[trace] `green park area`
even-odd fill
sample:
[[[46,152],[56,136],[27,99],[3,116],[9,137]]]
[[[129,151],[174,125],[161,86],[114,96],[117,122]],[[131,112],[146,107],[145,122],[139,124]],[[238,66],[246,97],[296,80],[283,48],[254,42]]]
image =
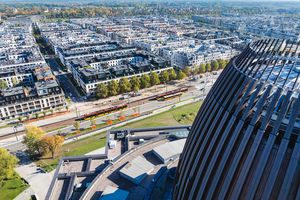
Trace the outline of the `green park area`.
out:
[[[61,149],[57,152],[56,156],[54,159],[49,153],[40,158],[36,163],[39,166],[48,172],[54,170],[58,164],[60,158],[66,156],[76,156],[83,155],[92,151],[100,148],[105,146],[105,133],[101,133],[103,134],[99,134],[82,139],[71,142],[63,145]]]
[[[176,107],[172,109],[167,111],[147,118],[136,122],[131,123],[119,128],[143,128],[147,127],[164,126],[165,126],[188,125],[193,123],[193,122],[198,111],[202,103],[203,102],[195,102],[197,103],[193,103],[178,107]]]
[[[164,126],[181,125],[185,125],[192,124],[199,109],[202,103],[203,102],[197,102],[174,108],[168,111],[134,122],[118,128],[118,129],[127,128],[140,128],[147,127]],[[55,169],[58,163],[60,158],[64,156],[74,156],[83,155],[94,150],[101,148],[105,146],[105,133],[100,133],[102,134],[98,134],[63,145],[59,152],[57,152],[56,157],[52,158],[50,154],[47,154],[36,161],[37,165],[41,167],[45,170],[49,172]]]
[[[23,191],[28,188],[28,185],[15,173],[13,177],[9,179],[5,180],[4,181],[0,189],[1,190],[0,195],[0,199],[7,200],[11,200],[15,198],[19,194]]]

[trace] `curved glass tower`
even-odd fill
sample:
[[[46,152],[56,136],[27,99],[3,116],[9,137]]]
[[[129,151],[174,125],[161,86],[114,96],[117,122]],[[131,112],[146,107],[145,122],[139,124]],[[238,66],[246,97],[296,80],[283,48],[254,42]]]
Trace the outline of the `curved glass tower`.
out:
[[[232,59],[222,73],[206,98],[195,120],[180,159],[175,180],[173,199],[179,200],[188,199],[300,199],[300,100],[299,96],[300,86],[300,50],[299,45],[285,40],[267,39],[253,42],[238,56]]]

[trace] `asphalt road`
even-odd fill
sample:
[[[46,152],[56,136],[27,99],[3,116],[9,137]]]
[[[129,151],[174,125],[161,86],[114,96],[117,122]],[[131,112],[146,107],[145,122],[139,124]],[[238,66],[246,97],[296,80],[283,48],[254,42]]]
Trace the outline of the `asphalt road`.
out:
[[[45,59],[45,60],[52,70],[54,74],[58,80],[65,93],[66,96],[71,98],[74,102],[79,101],[82,99],[80,94],[78,91],[78,89],[74,85],[70,79],[68,73],[63,72],[64,68],[64,66],[61,66],[61,64],[57,62],[57,58],[50,49],[52,48],[46,42],[45,44],[39,36],[38,38],[39,42],[38,43]]]
[[[70,74],[68,73],[63,72],[61,67],[57,62],[55,58],[50,58],[46,59],[46,61],[51,68],[64,91],[66,96],[71,98],[73,102],[79,101],[81,100],[81,96],[76,87],[72,82],[70,79]]]

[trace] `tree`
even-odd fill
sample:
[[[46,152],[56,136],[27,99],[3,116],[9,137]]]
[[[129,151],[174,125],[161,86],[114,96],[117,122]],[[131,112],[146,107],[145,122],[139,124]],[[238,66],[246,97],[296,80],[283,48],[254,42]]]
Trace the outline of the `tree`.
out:
[[[167,71],[163,71],[160,75],[160,81],[163,83],[167,83],[169,80],[169,73]]]
[[[18,116],[19,123],[20,122],[22,122],[22,118],[23,120],[22,116]]]
[[[14,169],[18,161],[18,159],[14,156],[9,153],[6,149],[2,148],[0,148],[0,187],[1,189],[3,180],[8,179],[13,177],[14,173]]]
[[[80,121],[79,123],[78,121],[74,123],[74,126],[76,130],[80,130]]]
[[[221,59],[219,61],[218,59],[219,65],[219,69],[224,69],[225,68],[227,64],[225,60]]]
[[[114,80],[113,80],[109,82],[108,86],[108,90],[109,96],[114,96],[118,94],[119,90],[118,83]]]
[[[213,62],[212,60],[211,67],[212,65],[212,70],[215,71],[219,69],[219,63],[218,62],[214,60]]]
[[[181,71],[178,71],[177,75],[177,79],[180,80],[184,79],[186,76],[185,72],[184,74],[183,71],[179,70]]]
[[[203,62],[201,65],[200,63],[199,73],[201,73],[201,74],[206,72],[206,66]]]
[[[151,72],[150,75],[150,82],[152,86],[160,84],[160,82],[158,74],[155,72]]]
[[[3,80],[0,80],[0,90],[3,90],[7,88],[8,87],[7,83]]]
[[[12,77],[12,82],[14,87],[15,86],[19,84],[19,83],[18,79],[16,77]]]
[[[134,76],[136,77],[132,77],[130,81],[131,85],[131,90],[135,92],[135,93],[139,91],[140,89],[140,79],[139,81],[138,77]]]
[[[169,79],[171,80],[175,80],[177,77],[175,70],[173,68],[169,70],[168,69],[169,75]]]
[[[198,74],[200,70],[198,66],[194,66],[193,70],[192,71],[193,76],[194,75]]]
[[[92,129],[93,128],[97,127],[96,126],[96,121],[97,120],[94,119],[90,120],[90,121]]]
[[[151,80],[149,75],[147,74],[143,74],[140,79],[140,85],[142,89],[144,88],[148,88],[150,85],[150,80]]]
[[[99,98],[105,98],[107,97],[109,92],[108,89],[107,85],[103,83],[101,83],[96,86],[95,95]]]
[[[122,78],[121,80],[120,78],[119,85],[120,93],[124,93],[132,91],[131,90],[131,84],[129,80],[127,79],[129,78]]]
[[[43,136],[45,133],[41,128],[34,126],[29,126],[25,127],[25,134],[23,142],[26,145],[28,153],[32,156],[40,155],[38,156],[40,156],[44,154],[44,147],[41,143],[40,141]]]
[[[187,65],[185,68],[184,66],[183,73],[185,73],[186,76],[190,76],[191,75],[191,71],[189,67]]]
[[[51,152],[52,158],[54,158],[55,154],[58,149],[59,148],[63,145],[64,141],[64,137],[58,135],[55,135],[51,136],[46,136],[41,139],[43,140],[41,140],[44,145],[47,149],[47,150]]]
[[[210,72],[211,70],[211,65],[212,64],[208,63],[206,65],[206,72]]]

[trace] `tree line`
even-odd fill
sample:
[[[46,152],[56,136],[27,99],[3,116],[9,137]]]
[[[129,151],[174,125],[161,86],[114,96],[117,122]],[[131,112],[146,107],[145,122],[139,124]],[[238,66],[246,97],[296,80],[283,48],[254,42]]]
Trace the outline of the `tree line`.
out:
[[[166,83],[172,80],[180,80],[185,78],[187,76],[184,72],[180,70],[176,72],[174,69],[164,70],[159,76],[156,72],[150,72],[150,74],[143,74],[143,75],[139,77],[135,76],[129,79],[130,78],[121,78],[118,82],[114,80],[113,80],[107,83],[109,84],[101,83],[96,86],[95,92],[95,96],[98,98],[105,98],[110,96],[114,96],[119,94],[123,94],[129,92],[137,92],[141,89],[147,88],[156,85],[163,83]]]
[[[149,74],[143,74],[142,76],[138,77],[135,76],[131,78],[121,78],[118,82],[114,80],[111,81],[107,84],[101,83],[96,86],[95,93],[96,98],[104,98],[112,96],[115,96],[119,94],[123,94],[129,92],[137,92],[141,89],[144,89],[153,86],[167,83],[173,80],[181,80],[188,76],[193,75],[224,69],[228,62],[227,60],[219,60],[213,61],[210,63],[202,64],[191,67],[186,67],[182,70],[178,70],[176,71],[173,69],[166,70],[158,74],[156,72],[152,72]]]
[[[225,68],[228,63],[228,61],[226,60],[221,59],[217,60],[214,60],[209,63],[201,63],[203,64],[193,66],[193,67],[190,71],[190,73],[195,74],[201,74],[207,72],[215,71],[220,70]]]

